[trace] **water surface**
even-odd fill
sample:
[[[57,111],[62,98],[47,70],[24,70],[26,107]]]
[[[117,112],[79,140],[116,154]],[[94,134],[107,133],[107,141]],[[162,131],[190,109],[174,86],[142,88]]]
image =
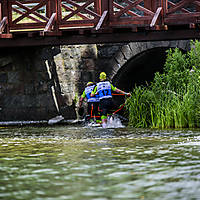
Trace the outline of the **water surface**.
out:
[[[16,127],[0,128],[0,199],[9,200],[19,199],[34,200],[68,199],[73,200],[102,200],[151,199],[174,199],[189,200],[200,199],[200,130],[196,129],[192,130],[156,130],[144,129],[122,128],[113,129],[91,128],[79,126],[50,126],[48,127]]]

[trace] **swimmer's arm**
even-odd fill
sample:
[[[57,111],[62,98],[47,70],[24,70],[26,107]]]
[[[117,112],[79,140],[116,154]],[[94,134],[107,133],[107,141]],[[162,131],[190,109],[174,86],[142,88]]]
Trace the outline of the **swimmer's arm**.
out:
[[[123,94],[128,96],[132,96],[131,95],[130,93],[126,93],[126,92],[119,89],[115,87],[111,84],[111,90],[117,92],[115,93]]]
[[[82,103],[84,99],[86,96],[85,90],[81,96],[80,100],[79,101],[79,107],[83,106],[82,105]]]

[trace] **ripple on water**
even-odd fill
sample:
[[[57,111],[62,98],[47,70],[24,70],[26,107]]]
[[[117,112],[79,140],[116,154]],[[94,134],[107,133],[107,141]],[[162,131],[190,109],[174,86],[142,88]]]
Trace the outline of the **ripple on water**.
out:
[[[0,187],[0,198],[15,199],[16,195],[19,199],[47,200],[54,199],[73,199],[80,200],[85,199],[89,200],[128,199],[182,199],[192,200],[199,196],[200,171],[199,148],[200,132],[167,130],[163,131],[155,130],[123,128],[121,129],[109,129],[107,130],[95,128],[72,127],[58,126],[56,127],[26,128],[6,130],[8,132],[0,135],[0,180],[5,184]]]

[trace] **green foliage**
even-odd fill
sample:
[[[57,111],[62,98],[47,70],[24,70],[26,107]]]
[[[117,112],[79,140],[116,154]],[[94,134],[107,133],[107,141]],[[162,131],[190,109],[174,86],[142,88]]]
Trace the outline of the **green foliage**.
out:
[[[134,87],[131,98],[127,100],[126,107],[129,114],[129,125],[136,127],[170,128],[172,127],[176,128],[191,127],[200,127],[200,42],[196,41],[192,41],[191,44],[192,47],[190,51],[184,54],[177,48],[173,50],[171,49],[167,51],[168,54],[164,68],[164,72],[161,74],[157,72],[152,83],[147,87]]]

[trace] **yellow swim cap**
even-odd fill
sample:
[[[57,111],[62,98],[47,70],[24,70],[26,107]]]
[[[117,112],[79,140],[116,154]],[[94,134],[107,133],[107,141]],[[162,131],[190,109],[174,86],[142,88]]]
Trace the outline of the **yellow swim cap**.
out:
[[[87,86],[92,85],[93,85],[93,82],[89,82],[88,81]]]
[[[101,72],[99,78],[101,80],[105,80],[106,78],[106,73],[105,72]]]

